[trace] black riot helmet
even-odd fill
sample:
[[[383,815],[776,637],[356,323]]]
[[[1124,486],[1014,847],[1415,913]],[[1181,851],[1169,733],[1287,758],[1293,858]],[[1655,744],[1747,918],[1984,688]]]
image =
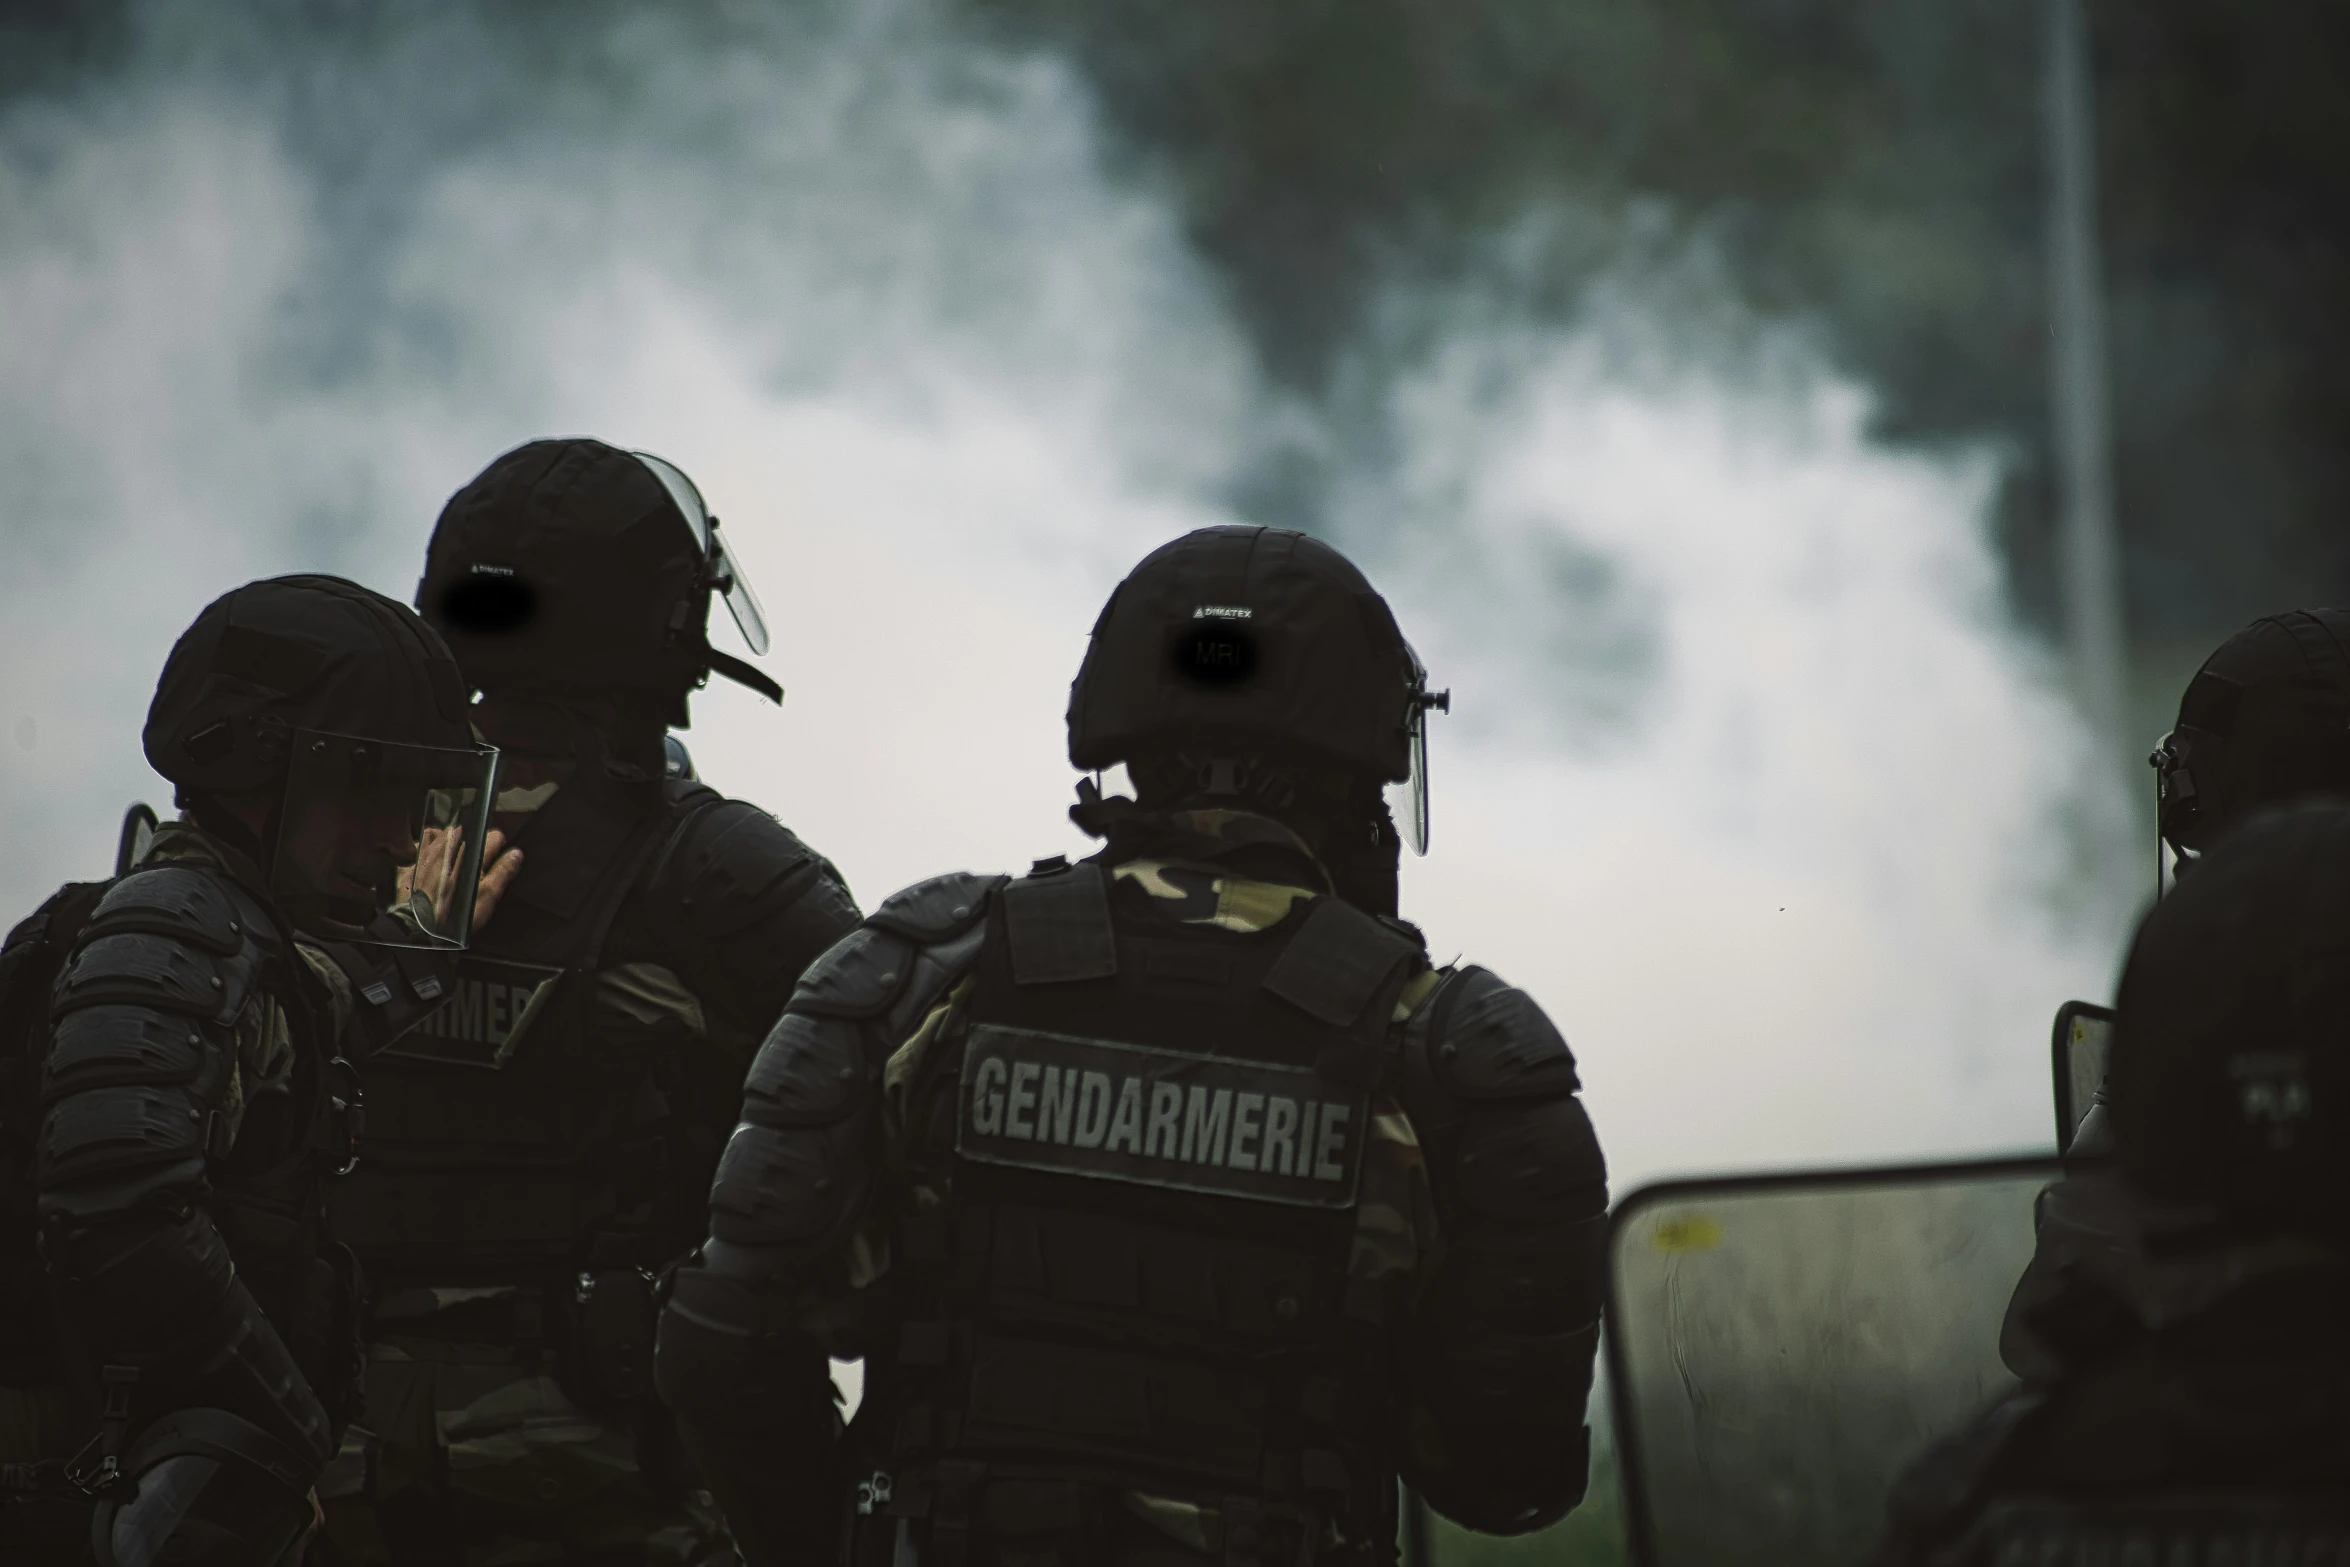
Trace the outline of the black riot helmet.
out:
[[[765,653],[769,638],[760,608],[694,484],[673,463],[586,438],[536,440],[506,453],[450,498],[436,524],[416,598],[418,610],[449,640],[472,690],[533,697],[630,697],[671,728],[688,725],[687,696],[715,671],[780,702],[783,690],[754,667],[709,647],[705,623],[712,593],[722,594],[753,653]]]
[[[486,824],[497,753],[474,741],[458,666],[440,637],[406,606],[338,577],[303,575],[257,581],[213,601],[176,643],[162,674],[142,735],[146,757],[205,825],[246,849],[297,926],[313,932],[411,945],[463,945],[472,900],[446,897],[436,917],[411,906],[419,850],[430,850],[426,874],[441,889],[473,885]],[[221,805],[235,799],[268,800],[266,822],[250,832]]]
[[[2241,1227],[2320,1233],[2350,1239],[2350,805],[2317,799],[2256,814],[2236,827],[2142,921],[2121,980],[2107,1095],[2116,1151],[2126,1178],[2151,1196],[2180,1204],[2211,1204]]]
[[[142,734],[146,757],[157,772],[190,794],[232,794],[272,785],[284,776],[290,759],[289,735],[297,728],[369,735],[406,745],[471,748],[463,679],[446,644],[406,606],[342,578],[298,574],[250,583],[212,602],[178,640],[163,670]]]
[[[2150,758],[2156,774],[2159,838],[2184,860],[2205,851],[2232,825],[2256,809],[2315,794],[2350,796],[2350,611],[2317,609],[2292,611],[2260,619],[2222,644],[2202,665],[2183,694],[2175,727]]]
[[[1411,786],[1404,834],[1423,853],[1426,845],[1425,720],[1430,708],[1448,708],[1450,695],[1429,693],[1424,672],[1386,603],[1357,568],[1333,547],[1300,532],[1255,526],[1217,526],[1194,531],[1151,552],[1121,583],[1100,615],[1072,689],[1068,715],[1070,760],[1088,772],[1125,762],[1142,792],[1273,807],[1320,774],[1335,778],[1352,817],[1345,836],[1385,860],[1385,894],[1366,894],[1366,901],[1391,905],[1396,831],[1378,794],[1384,783]]]

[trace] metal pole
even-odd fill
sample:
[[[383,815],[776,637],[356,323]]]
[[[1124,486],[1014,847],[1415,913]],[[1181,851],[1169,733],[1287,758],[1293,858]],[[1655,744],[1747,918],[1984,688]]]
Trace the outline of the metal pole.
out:
[[[2076,702],[2095,740],[2100,772],[2118,775],[2126,757],[2126,656],[2119,549],[2114,514],[2106,334],[2098,247],[2093,92],[2083,0],[2044,0],[2046,29],[2045,114],[2049,173],[2047,221],[2051,328],[2050,396],[2061,509],[2059,558],[2066,641]]]

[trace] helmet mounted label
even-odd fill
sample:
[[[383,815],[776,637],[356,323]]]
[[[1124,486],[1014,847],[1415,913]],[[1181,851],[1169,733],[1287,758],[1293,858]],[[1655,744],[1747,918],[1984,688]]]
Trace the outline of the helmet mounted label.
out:
[[[1173,641],[1171,655],[1176,673],[1192,683],[1212,687],[1232,687],[1247,681],[1256,671],[1259,656],[1257,642],[1241,619],[1250,612],[1206,605],[1195,612],[1195,621],[1181,629]]]
[[[466,575],[449,584],[442,594],[440,612],[449,626],[467,634],[495,635],[513,632],[530,622],[537,610],[536,592],[509,566],[475,563]]]

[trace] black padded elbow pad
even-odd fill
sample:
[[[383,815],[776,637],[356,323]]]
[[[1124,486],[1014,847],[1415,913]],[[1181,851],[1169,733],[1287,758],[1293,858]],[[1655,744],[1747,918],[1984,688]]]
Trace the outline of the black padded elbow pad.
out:
[[[711,1235],[730,1244],[772,1251],[795,1263],[809,1263],[845,1237],[861,1212],[872,1181],[863,1156],[864,1127],[855,1121],[824,1127],[784,1130],[747,1123],[738,1126],[722,1155],[711,1192]]]
[[[744,801],[722,800],[692,813],[656,874],[650,892],[654,906],[676,910],[677,968],[692,988],[742,1016],[764,1022],[781,1009],[800,973],[826,948],[858,925],[858,912],[835,868],[764,811]]]
[[[771,1128],[792,1129],[827,1125],[851,1118],[864,1110],[873,1084],[862,1033],[856,1022],[787,1011],[771,1031],[745,1076],[744,1119]]]
[[[1596,1136],[1580,1100],[1570,1097],[1479,1109],[1464,1120],[1452,1151],[1450,1192],[1459,1206],[1478,1217],[1516,1226],[1556,1227],[1588,1218],[1606,1208],[1605,1170]]]

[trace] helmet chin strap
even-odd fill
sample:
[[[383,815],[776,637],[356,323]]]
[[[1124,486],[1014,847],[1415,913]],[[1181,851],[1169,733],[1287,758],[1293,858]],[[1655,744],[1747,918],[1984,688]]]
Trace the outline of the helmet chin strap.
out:
[[[707,653],[709,671],[748,688],[780,706],[785,694],[780,684],[749,663],[714,649]]]

